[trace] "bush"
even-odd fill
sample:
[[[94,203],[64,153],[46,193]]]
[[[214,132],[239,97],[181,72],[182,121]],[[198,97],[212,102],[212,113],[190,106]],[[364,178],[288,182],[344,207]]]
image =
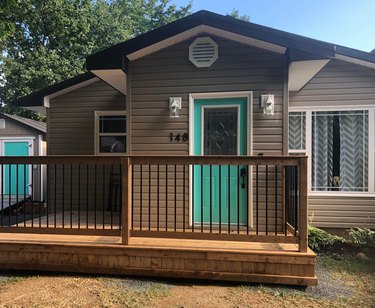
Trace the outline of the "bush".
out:
[[[352,239],[352,242],[356,245],[360,247],[366,248],[375,248],[375,231],[373,231],[367,228],[354,228],[347,230]]]
[[[323,252],[326,250],[331,250],[334,245],[339,244],[345,243],[345,239],[344,238],[333,235],[325,231],[315,227],[309,226],[308,229],[308,239],[309,247],[316,252]]]

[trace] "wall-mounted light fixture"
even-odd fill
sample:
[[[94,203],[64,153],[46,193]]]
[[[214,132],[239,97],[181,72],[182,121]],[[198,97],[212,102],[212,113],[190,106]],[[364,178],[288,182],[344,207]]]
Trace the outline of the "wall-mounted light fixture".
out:
[[[169,100],[169,114],[170,118],[179,118],[179,114],[182,107],[182,98],[180,97],[170,97]]]
[[[274,95],[272,94],[267,94],[265,95],[261,95],[260,106],[262,109],[263,107],[263,114],[264,116],[269,115],[274,115]]]

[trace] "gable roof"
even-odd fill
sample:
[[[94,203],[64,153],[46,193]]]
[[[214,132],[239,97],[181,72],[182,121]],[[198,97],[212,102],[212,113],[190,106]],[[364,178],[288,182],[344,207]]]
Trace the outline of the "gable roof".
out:
[[[37,130],[39,133],[46,134],[46,123],[41,121],[38,121],[23,117],[20,116],[3,113],[1,113],[1,116],[7,119],[9,119],[33,129]]]
[[[86,68],[90,71],[35,92],[13,102],[16,106],[27,107],[33,111],[43,112],[48,105],[48,99],[57,95],[85,84],[91,80],[101,79],[122,93],[121,89],[116,88],[116,84],[112,84],[106,78],[106,74],[114,74],[113,76],[118,83],[120,78],[126,78],[128,57],[151,46],[186,33],[190,30],[200,27],[213,29],[239,36],[249,38],[284,48],[283,53],[286,49],[290,62],[303,63],[298,61],[331,59],[335,58],[375,68],[375,54],[333,44],[260,25],[207,11],[202,10],[124,42],[117,44],[86,57]],[[124,79],[120,81],[125,83]]]
[[[295,34],[241,20],[229,16],[225,16],[208,11],[202,10],[188,16],[124,42],[112,46],[87,57],[86,62],[86,66],[88,70],[121,68],[126,70],[126,60],[125,56],[135,52],[199,26],[204,25],[263,41],[310,54],[314,54],[322,58],[334,58],[336,53],[349,57],[353,57],[358,59],[375,63],[375,55],[362,51],[329,43]]]

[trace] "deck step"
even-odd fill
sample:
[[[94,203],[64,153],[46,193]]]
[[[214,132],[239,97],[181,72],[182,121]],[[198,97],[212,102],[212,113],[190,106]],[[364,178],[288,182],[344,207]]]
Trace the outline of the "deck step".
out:
[[[11,240],[1,233],[0,240],[0,268],[9,269],[79,272],[124,275],[187,278],[263,283],[287,284],[308,286],[317,284],[315,273],[316,255],[310,250],[306,253],[301,253],[292,250],[272,249],[269,243],[264,243],[263,250],[260,242],[254,246],[241,244],[241,246],[231,245],[227,242],[222,244],[223,250],[216,247],[204,247],[199,241],[187,242],[173,246],[170,241],[146,239],[132,239],[131,245],[127,246],[121,245],[117,242],[111,242],[110,238],[89,236],[85,238],[87,242],[79,242],[75,236],[58,238],[53,242],[53,234],[36,240],[38,235],[30,235],[24,234],[22,241],[19,234],[16,239]],[[69,238],[74,241],[68,242]]]

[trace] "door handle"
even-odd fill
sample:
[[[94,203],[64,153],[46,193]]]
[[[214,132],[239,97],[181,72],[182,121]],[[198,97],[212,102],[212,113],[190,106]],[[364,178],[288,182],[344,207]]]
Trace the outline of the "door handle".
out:
[[[246,188],[245,179],[246,175],[247,177],[247,172],[246,168],[241,168],[240,171],[240,175],[242,179],[241,188]]]

